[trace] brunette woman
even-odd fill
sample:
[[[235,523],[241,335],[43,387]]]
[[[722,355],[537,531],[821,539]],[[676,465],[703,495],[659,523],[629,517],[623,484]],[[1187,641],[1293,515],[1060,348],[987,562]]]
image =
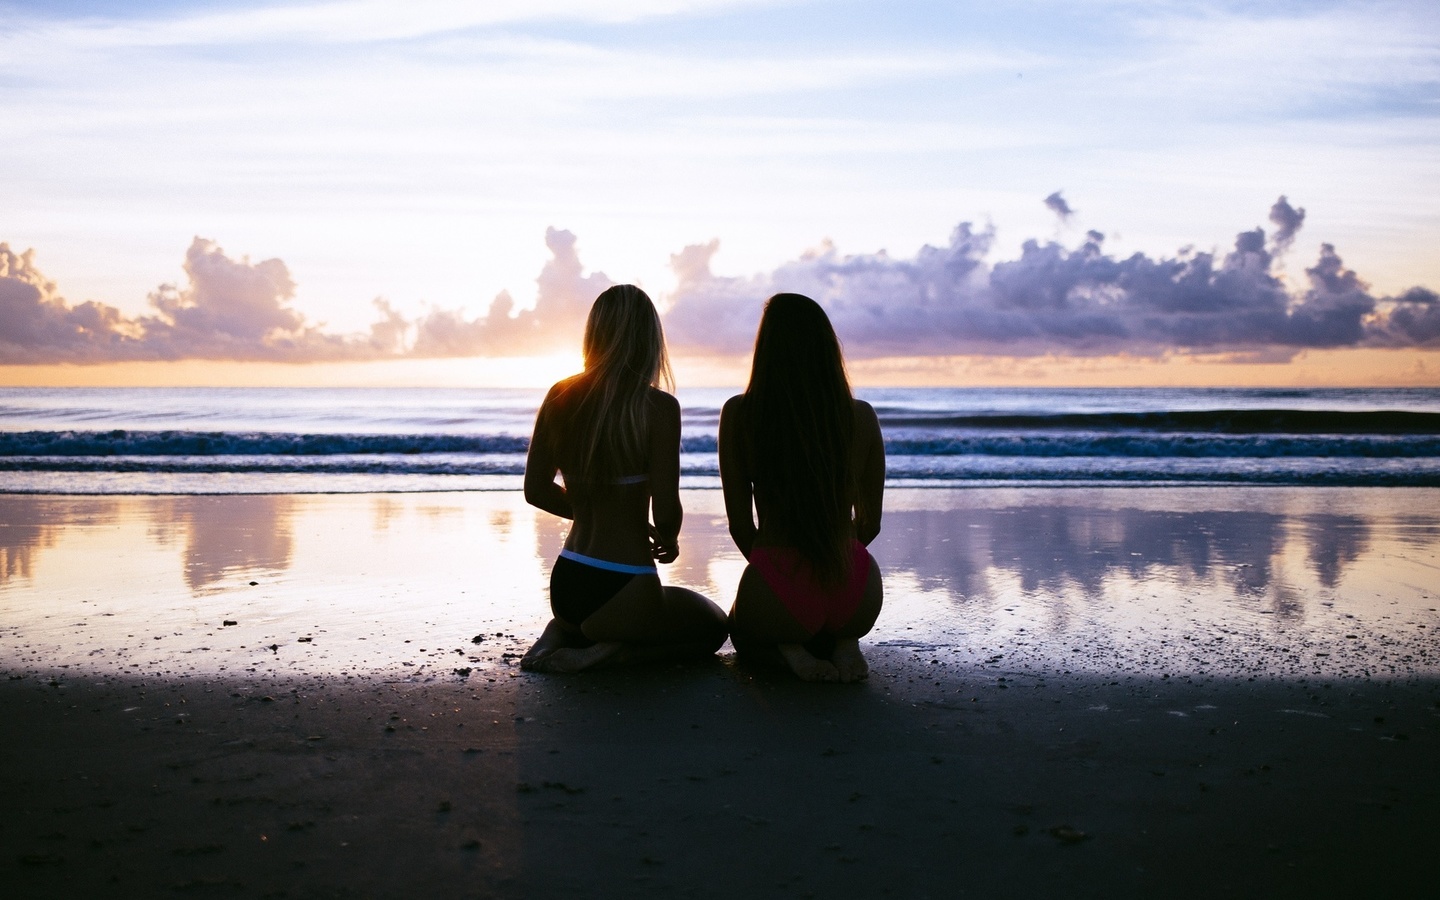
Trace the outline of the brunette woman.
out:
[[[647,295],[634,285],[619,285],[602,292],[591,308],[583,339],[584,372],[552,386],[538,413],[526,465],[524,488],[528,503],[574,522],[551,574],[550,594],[553,619],[521,661],[522,669],[575,672],[608,661],[712,656],[726,638],[726,614],[697,592],[661,584],[655,564],[675,561],[683,513],[679,497],[680,408],[675,398],[657,387],[671,380],[659,316]]]
[[[857,641],[873,627],[882,605],[881,573],[866,547],[880,531],[885,465],[881,432],[872,406],[851,396],[840,346],[827,316],[816,302],[799,294],[782,293],[768,299],[758,330],[747,392],[729,399],[722,410],[719,434],[720,469],[731,536],[748,561],[730,616],[731,639],[741,654],[775,648],[798,677],[808,681],[858,681],[869,675]]]

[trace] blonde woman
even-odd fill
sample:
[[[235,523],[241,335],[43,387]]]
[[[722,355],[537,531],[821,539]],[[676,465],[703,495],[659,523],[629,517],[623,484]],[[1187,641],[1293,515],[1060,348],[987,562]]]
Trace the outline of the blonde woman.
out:
[[[520,663],[527,670],[575,672],[603,663],[647,659],[697,658],[715,654],[727,636],[727,617],[714,603],[694,591],[661,584],[655,564],[675,561],[683,513],[679,497],[680,406],[674,396],[658,388],[672,383],[659,317],[649,297],[634,285],[619,285],[603,291],[591,308],[583,339],[584,372],[552,386],[538,413],[523,478],[526,501],[542,510],[574,521],[563,550],[551,570],[550,596],[553,618]]]

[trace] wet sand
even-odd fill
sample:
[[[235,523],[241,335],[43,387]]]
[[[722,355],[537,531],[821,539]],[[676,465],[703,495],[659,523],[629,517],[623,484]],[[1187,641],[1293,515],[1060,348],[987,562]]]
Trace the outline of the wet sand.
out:
[[[197,894],[223,896],[727,896],[742,891],[763,896],[1342,896],[1398,890],[1431,877],[1430,840],[1440,808],[1440,564],[1440,491],[1243,489],[893,490],[876,554],[887,572],[887,609],[865,646],[875,674],[865,686],[809,686],[722,654],[712,663],[562,677],[521,674],[514,662],[544,621],[543,578],[564,531],[510,493],[309,497],[0,497],[0,805],[0,872],[8,896]],[[743,566],[726,541],[717,492],[691,492],[676,582],[727,597]]]

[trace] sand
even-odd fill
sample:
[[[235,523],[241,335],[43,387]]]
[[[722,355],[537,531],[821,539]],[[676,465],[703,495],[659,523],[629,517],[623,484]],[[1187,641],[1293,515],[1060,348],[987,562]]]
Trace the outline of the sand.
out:
[[[0,498],[4,582],[0,589],[0,874],[6,895],[431,896],[1368,896],[1428,883],[1440,792],[1440,735],[1439,492],[1399,490],[1044,490],[894,491],[877,555],[887,570],[887,610],[865,645],[874,674],[864,686],[806,685],[722,653],[713,662],[561,677],[523,674],[514,663],[543,620],[543,571],[563,532],[510,494],[212,498]],[[722,596],[740,575],[712,492],[691,492],[677,581]]]

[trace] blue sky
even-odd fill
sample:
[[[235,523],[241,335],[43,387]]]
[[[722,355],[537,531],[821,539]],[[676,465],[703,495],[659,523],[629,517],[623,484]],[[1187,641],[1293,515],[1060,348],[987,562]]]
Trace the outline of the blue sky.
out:
[[[839,253],[913,258],[923,245],[945,246],[958,222],[993,225],[992,258],[1014,259],[1028,238],[1078,249],[1093,228],[1111,256],[1173,256],[1184,246],[1227,253],[1239,232],[1262,225],[1278,195],[1307,210],[1304,227],[1274,271],[1298,283],[1326,242],[1382,296],[1440,280],[1440,5],[1430,2],[1227,3],[1187,2],[838,3],[689,0],[485,3],[214,3],[0,2],[0,113],[7,125],[0,160],[6,179],[0,241],[35,250],[34,264],[71,305],[90,299],[138,316],[160,282],[178,283],[194,237],[213,241],[232,259],[282,259],[296,287],[288,301],[310,321],[348,332],[374,322],[376,296],[410,317],[438,308],[481,316],[501,290],[521,308],[534,304],[550,226],[574,233],[581,265],[617,280],[637,280],[662,299],[677,288],[670,255],[717,238],[713,274],[767,279],[828,239]],[[1063,221],[1041,202],[1058,189],[1076,213]]]

